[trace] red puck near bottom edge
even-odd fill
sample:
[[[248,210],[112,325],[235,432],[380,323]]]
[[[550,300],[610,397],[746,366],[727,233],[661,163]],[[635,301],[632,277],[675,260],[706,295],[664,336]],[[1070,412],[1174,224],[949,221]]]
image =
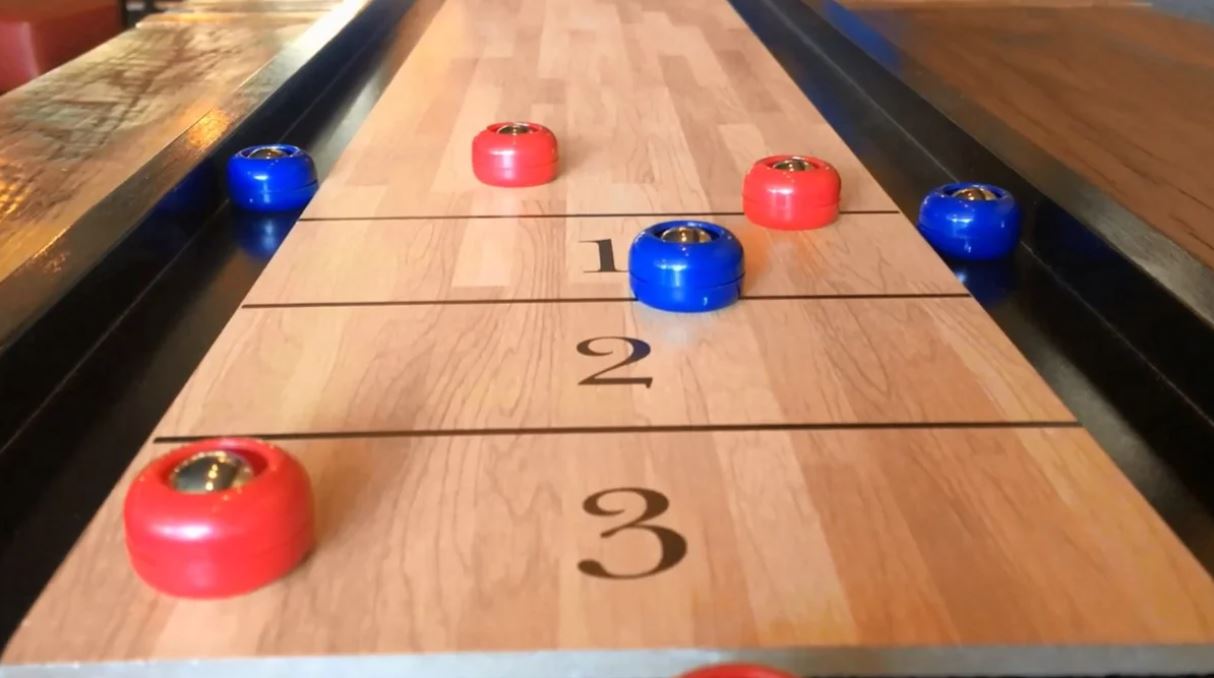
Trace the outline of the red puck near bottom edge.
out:
[[[764,158],[756,162],[745,176],[743,184],[743,210],[749,221],[764,227],[783,230],[805,230],[826,226],[837,218],[840,198],[841,180],[835,168],[823,160],[809,156],[779,155]]]
[[[475,176],[482,182],[493,186],[510,187],[520,187],[540,185],[551,181],[556,177],[558,162],[557,140],[552,131],[542,125],[529,122],[501,122],[489,125],[474,137],[472,148],[472,163]]]
[[[762,666],[747,664],[723,664],[700,668],[684,674],[679,678],[797,678],[791,674]]]
[[[125,496],[124,523],[128,555],[137,574],[149,585],[166,594],[190,598],[210,598],[232,596],[251,591],[284,576],[299,563],[314,545],[314,519],[310,483],[302,466],[286,452],[265,442],[242,438],[220,438],[201,441],[176,449],[154,460],[138,474]]]

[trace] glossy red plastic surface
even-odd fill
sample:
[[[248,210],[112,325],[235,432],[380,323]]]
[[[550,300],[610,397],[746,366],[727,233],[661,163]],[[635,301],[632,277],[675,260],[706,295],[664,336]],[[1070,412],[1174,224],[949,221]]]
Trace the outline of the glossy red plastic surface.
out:
[[[700,668],[684,675],[679,678],[796,678],[791,674],[762,666],[746,664],[724,664]]]
[[[558,154],[557,139],[550,129],[535,123],[516,123],[502,122],[490,125],[474,137],[472,148],[472,161],[474,174],[482,182],[493,186],[510,187],[534,186],[550,182],[557,176]],[[510,125],[525,125],[533,130],[523,134],[504,134],[498,131]]]
[[[764,158],[756,162],[744,178],[743,187],[743,210],[748,219],[757,225],[780,230],[804,230],[826,226],[837,218],[840,198],[841,181],[835,168],[823,160],[807,156],[780,155]],[[805,160],[811,165],[810,169],[802,171],[778,169],[772,165],[795,158]]]
[[[177,449],[153,461],[139,473],[128,490],[123,510],[127,549],[134,569],[145,582],[166,594],[195,598],[225,597],[254,590],[286,574],[311,550],[315,538],[311,487],[304,468],[283,450],[262,441],[238,438],[221,438],[201,441]],[[171,487],[170,476],[174,468],[195,454],[210,450],[226,450],[246,458],[256,475],[242,487],[204,494],[186,494]]]

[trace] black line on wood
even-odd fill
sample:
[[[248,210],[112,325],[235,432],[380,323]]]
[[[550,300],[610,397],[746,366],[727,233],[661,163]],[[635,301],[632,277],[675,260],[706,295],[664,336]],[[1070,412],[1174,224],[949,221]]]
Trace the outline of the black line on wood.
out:
[[[642,217],[667,218],[689,217],[744,216],[744,212],[730,211],[713,212],[670,212],[648,213],[644,212],[559,214],[555,213],[523,214],[489,215],[423,215],[375,216],[309,217],[302,217],[297,221],[302,222],[378,221],[460,220],[529,219],[615,218]],[[839,215],[893,214],[900,214],[900,210],[892,209],[884,210],[840,210]]]
[[[156,436],[152,443],[188,443],[217,437],[245,437],[273,441],[350,439],[537,435],[639,433],[679,433],[771,431],[893,430],[970,429],[1036,429],[1083,428],[1077,420],[1041,420],[1037,421],[977,421],[905,422],[777,423],[677,425],[534,427],[466,429],[441,429],[292,432],[266,433],[233,433],[227,432],[211,434]]]
[[[241,309],[264,309],[354,307],[432,306],[455,305],[495,305],[634,302],[636,297],[580,297],[556,298],[488,299],[412,300],[343,301],[323,302],[299,302],[253,303],[243,304]],[[942,293],[902,293],[767,295],[741,296],[742,301],[798,300],[858,300],[971,298],[966,292]]]

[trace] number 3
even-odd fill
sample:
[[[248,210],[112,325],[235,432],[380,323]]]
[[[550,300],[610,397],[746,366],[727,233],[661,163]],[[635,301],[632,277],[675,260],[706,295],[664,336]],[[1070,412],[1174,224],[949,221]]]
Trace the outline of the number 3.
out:
[[[653,568],[639,573],[627,574],[615,574],[608,572],[600,562],[588,559],[578,562],[578,569],[585,574],[596,577],[611,579],[637,579],[654,575],[677,565],[687,554],[687,543],[684,537],[670,528],[645,523],[663,514],[670,506],[668,498],[659,492],[643,488],[628,487],[603,490],[588,497],[583,504],[583,509],[593,516],[619,516],[624,510],[612,510],[603,508],[600,503],[601,499],[611,494],[628,493],[637,495],[645,501],[645,509],[638,518],[619,526],[602,532],[601,537],[607,539],[624,530],[645,530],[657,537],[661,550],[659,561]]]

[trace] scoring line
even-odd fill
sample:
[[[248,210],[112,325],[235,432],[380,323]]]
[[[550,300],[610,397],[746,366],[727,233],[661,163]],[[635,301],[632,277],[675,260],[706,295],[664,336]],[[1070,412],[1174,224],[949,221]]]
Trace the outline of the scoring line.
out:
[[[598,303],[635,302],[637,298],[630,296],[615,297],[518,298],[476,299],[342,301],[320,302],[275,302],[242,304],[241,309],[314,308],[337,307],[439,306],[444,305],[486,305],[531,304]],[[860,300],[970,298],[970,294],[963,292],[943,292],[937,293],[831,294],[773,295],[740,296],[740,301],[795,300]]]
[[[310,440],[440,437],[637,433],[678,433],[768,431],[896,430],[953,429],[1036,429],[1083,428],[1078,421],[1073,420],[1003,421],[888,422],[786,423],[606,426],[532,427],[470,429],[439,429],[257,433],[234,433],[158,436],[153,438],[152,443],[179,444],[220,437],[250,437],[269,441],[282,440]]]
[[[382,216],[301,217],[296,221],[303,222],[363,221],[406,221],[429,220],[483,220],[506,219],[565,219],[588,218],[634,218],[651,217],[655,218],[702,217],[734,217],[745,216],[744,212],[736,211],[708,212],[673,212],[573,213],[503,214],[449,215],[416,215]],[[840,210],[839,215],[865,215],[902,214],[898,209],[879,209],[877,210]]]

